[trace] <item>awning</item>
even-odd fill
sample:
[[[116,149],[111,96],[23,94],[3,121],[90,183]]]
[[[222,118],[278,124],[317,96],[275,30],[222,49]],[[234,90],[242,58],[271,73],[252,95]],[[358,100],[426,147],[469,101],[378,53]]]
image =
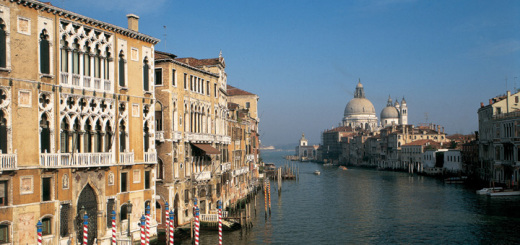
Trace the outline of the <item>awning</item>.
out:
[[[209,144],[199,144],[193,143],[192,145],[196,146],[198,148],[206,153],[207,155],[211,155],[220,154],[220,151],[213,147]]]

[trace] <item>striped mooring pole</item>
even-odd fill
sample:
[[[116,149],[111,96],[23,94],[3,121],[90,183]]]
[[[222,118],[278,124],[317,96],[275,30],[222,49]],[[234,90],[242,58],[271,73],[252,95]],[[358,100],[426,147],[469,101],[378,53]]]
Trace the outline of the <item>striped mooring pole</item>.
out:
[[[146,245],[149,245],[150,243],[150,208],[149,204],[146,208]]]
[[[222,203],[219,199],[217,206],[218,204],[218,224],[219,240],[219,245],[222,245]]]
[[[39,220],[37,224],[37,233],[38,245],[42,245],[42,226],[43,226],[40,220]]]
[[[144,215],[143,214],[140,220],[142,222],[140,223],[141,235],[141,245],[146,245],[146,238],[145,231],[146,219]]]
[[[112,240],[112,245],[117,245],[116,236],[116,214],[115,210],[112,210]]]
[[[170,237],[169,236],[168,234],[169,228],[169,204],[166,200],[165,205],[165,234],[166,238]],[[166,240],[168,240],[167,238]]]
[[[271,193],[270,182],[268,179],[268,183],[267,185],[268,189],[268,193],[269,209],[269,216],[271,216]]]
[[[170,211],[169,220],[170,218],[169,225],[169,229],[170,229],[169,233],[170,237],[169,236],[170,241],[170,245],[174,245],[174,216],[173,207]]]
[[[267,208],[267,183],[268,182],[264,181],[264,200],[265,214],[265,218],[267,221],[267,211],[268,213]]]
[[[195,245],[199,245],[199,209],[200,208],[196,207],[195,214]]]
[[[87,245],[88,243],[88,216],[86,212],[83,218],[84,220],[84,228],[83,241],[83,245]]]

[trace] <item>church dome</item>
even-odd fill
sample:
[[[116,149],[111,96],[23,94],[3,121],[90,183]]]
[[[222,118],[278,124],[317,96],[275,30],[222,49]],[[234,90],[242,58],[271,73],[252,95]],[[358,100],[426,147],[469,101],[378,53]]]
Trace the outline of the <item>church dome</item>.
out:
[[[399,118],[399,114],[396,108],[392,106],[386,106],[381,112],[380,116],[381,120],[386,119],[392,119],[396,118],[397,119]]]
[[[368,99],[364,98],[353,98],[353,99],[349,101],[345,108],[344,115],[346,117],[351,115],[360,114],[375,114],[375,110],[373,105]]]

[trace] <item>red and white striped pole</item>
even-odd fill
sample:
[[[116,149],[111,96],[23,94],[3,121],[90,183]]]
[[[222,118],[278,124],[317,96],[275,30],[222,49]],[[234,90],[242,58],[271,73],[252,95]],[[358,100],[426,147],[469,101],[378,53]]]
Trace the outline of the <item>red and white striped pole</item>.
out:
[[[174,216],[173,207],[170,211],[169,219],[170,219],[169,223],[169,227],[170,231],[169,230],[170,240],[170,245],[174,245]]]
[[[40,220],[39,220],[37,224],[37,233],[38,245],[42,245],[42,226],[43,226]]]
[[[141,233],[141,245],[146,245],[146,238],[145,231],[146,219],[144,215],[143,214],[140,220],[142,222],[140,223]]]
[[[200,208],[196,207],[195,214],[195,245],[199,245],[199,227],[200,229],[199,224],[200,226],[199,221],[199,209]]]
[[[269,208],[269,216],[271,216],[271,193],[270,182],[268,179],[267,189],[268,187],[268,192]]]
[[[88,216],[86,212],[83,218],[84,220],[84,228],[83,241],[83,245],[87,245],[88,243]]]
[[[165,235],[167,241],[169,236],[169,234],[168,236],[169,232],[169,203],[167,202],[165,202],[165,226],[166,224],[165,229]]]
[[[268,213],[267,206],[267,181],[264,181],[264,200],[265,214],[265,218],[267,221],[267,211]]]
[[[114,209],[112,212],[112,245],[117,245],[116,236],[116,213]]]
[[[150,243],[150,206],[147,206],[146,209],[146,245],[149,245]]]
[[[218,224],[219,240],[219,245],[222,245],[222,203],[219,199],[217,206],[218,204]]]

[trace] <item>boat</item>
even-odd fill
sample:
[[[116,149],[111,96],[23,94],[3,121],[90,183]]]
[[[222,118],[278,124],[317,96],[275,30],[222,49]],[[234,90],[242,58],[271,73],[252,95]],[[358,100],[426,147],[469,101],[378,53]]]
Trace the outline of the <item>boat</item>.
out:
[[[501,187],[492,187],[488,188],[484,188],[480,190],[478,190],[477,189],[476,194],[483,195],[487,195],[488,193],[501,191],[504,189]]]
[[[315,170],[314,173],[316,175],[320,175],[321,174],[319,170]]]
[[[520,191],[515,191],[510,189],[506,189],[504,190],[491,192],[487,193],[487,195],[492,197],[495,196],[520,196]]]
[[[322,165],[325,167],[329,166],[333,166],[333,164],[331,163],[326,163]]]
[[[343,166],[340,166],[339,169],[343,170],[347,170],[347,167]]]
[[[466,182],[464,181],[466,181],[468,177],[466,176],[463,176],[459,177],[454,177],[446,178],[444,181],[445,183],[450,184],[462,184]]]

